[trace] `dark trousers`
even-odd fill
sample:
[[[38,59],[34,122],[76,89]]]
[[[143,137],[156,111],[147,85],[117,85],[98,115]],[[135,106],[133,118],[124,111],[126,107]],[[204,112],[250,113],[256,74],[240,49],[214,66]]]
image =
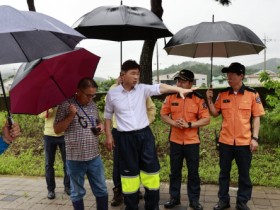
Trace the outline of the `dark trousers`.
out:
[[[180,145],[170,141],[170,165],[171,169],[170,178],[170,185],[169,192],[171,197],[175,199],[180,200],[180,196],[181,184],[182,174],[183,160],[185,159],[188,170],[187,189],[188,197],[190,202],[198,202],[199,200],[201,187],[200,189],[200,179],[198,171],[199,165],[199,144]]]
[[[251,151],[249,146],[233,146],[220,143],[220,151],[219,149],[220,157],[220,165],[219,186],[219,190],[218,195],[219,199],[225,202],[230,202],[229,190],[230,178],[230,173],[233,159],[235,159],[236,165],[237,163],[239,177],[238,178],[238,182],[237,201],[246,202],[251,199],[252,189],[252,185],[249,173],[251,165],[252,155]]]
[[[58,137],[44,135],[44,140],[45,160],[45,174],[47,186],[48,191],[54,191],[56,186],[55,179],[55,175],[54,166],[55,158],[57,147],[59,147],[63,163],[64,177],[64,186],[66,187],[70,187],[70,179],[66,171],[66,163],[65,165],[66,159],[66,154],[65,147],[64,136]]]
[[[155,145],[155,140],[150,128],[151,127],[147,127],[138,131],[124,132],[118,132],[119,138],[118,142],[120,171],[122,177],[133,177],[140,176],[140,170],[152,175],[152,174],[159,173],[160,167],[159,162],[157,156]],[[144,195],[145,203],[145,210],[151,210],[158,209],[159,197],[159,189],[151,189],[147,187],[143,184],[145,189],[145,197]],[[134,192],[135,193],[124,194],[124,202],[126,206],[126,210],[138,210],[139,196],[138,191]],[[148,176],[145,179],[149,179]],[[146,183],[150,181],[146,180]]]
[[[118,141],[119,137],[118,132],[114,127],[112,130],[112,133],[114,141],[115,146],[113,152],[113,179],[114,187],[121,189],[121,179],[119,165],[119,160]]]

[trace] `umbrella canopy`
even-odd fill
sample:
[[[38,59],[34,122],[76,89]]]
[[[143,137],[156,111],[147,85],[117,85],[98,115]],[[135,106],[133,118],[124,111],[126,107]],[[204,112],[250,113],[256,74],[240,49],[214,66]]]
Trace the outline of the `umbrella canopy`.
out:
[[[3,64],[23,62],[29,62],[39,58],[55,54],[72,50],[85,37],[70,27],[56,19],[40,13],[29,11],[20,11],[8,6],[0,6],[0,41],[1,45],[0,52],[0,65]]]
[[[76,21],[72,27],[84,35],[88,38],[101,39],[115,41],[120,41],[120,60],[122,65],[122,41],[135,40],[147,40],[156,39],[164,37],[168,37],[173,35],[167,28],[161,20],[152,12],[144,8],[138,7],[131,7],[123,5],[118,6],[102,6],[97,8],[86,14]]]
[[[20,11],[8,6],[0,6],[0,65],[5,64],[23,62],[29,62],[39,58],[55,54],[72,50],[85,37],[67,25],[51,17],[40,13],[28,11]],[[6,108],[8,113],[8,119],[11,118],[2,79],[1,72],[0,74],[0,78],[5,101]]]
[[[55,106],[73,95],[77,89],[77,85],[80,79],[86,77],[93,77],[100,58],[86,50],[82,48],[54,56],[51,56],[22,65],[19,69],[16,75],[10,91],[11,111],[12,113],[23,114],[38,114],[50,108]]]
[[[203,22],[199,24],[191,26],[186,27],[177,32],[167,44],[164,48],[169,55],[174,55],[185,56],[194,58],[201,57],[211,57],[211,81],[212,79],[212,57],[231,57],[236,56],[253,54],[257,54],[266,47],[265,46],[255,33],[249,29],[241,25],[236,24],[232,24],[224,21],[218,22]]]
[[[123,5],[118,6],[102,6],[97,8],[86,14],[79,19],[74,23],[73,27],[88,38],[101,39],[115,41],[140,40],[145,40],[156,39],[173,35],[166,27],[162,21],[152,12],[144,8],[138,7],[131,7]]]

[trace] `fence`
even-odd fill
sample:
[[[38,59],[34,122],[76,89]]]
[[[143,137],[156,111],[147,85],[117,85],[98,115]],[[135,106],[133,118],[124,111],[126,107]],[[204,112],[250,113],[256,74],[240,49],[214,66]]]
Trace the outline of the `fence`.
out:
[[[259,94],[264,107],[268,107],[267,106],[265,99],[268,94],[271,94],[275,91],[273,90],[267,90],[266,88],[262,87],[254,87],[258,92]],[[0,111],[2,111],[6,110],[5,105],[4,96],[0,97]],[[151,97],[154,99],[158,99],[163,101],[166,95],[165,93],[164,95],[156,96]],[[96,101],[100,100],[100,98],[104,95],[106,95],[106,91],[105,93],[97,93],[97,97],[95,99]],[[218,93],[222,88],[216,88],[218,89],[214,89],[214,99],[216,98]],[[206,89],[197,89],[199,90],[195,90],[200,93],[205,97],[205,95]],[[9,107],[10,102],[8,96],[7,100],[8,104]]]

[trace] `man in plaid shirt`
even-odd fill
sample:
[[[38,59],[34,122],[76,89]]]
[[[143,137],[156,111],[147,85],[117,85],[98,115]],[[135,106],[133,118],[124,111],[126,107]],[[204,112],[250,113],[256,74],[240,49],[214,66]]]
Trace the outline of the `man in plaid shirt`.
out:
[[[80,80],[75,95],[61,104],[58,109],[54,125],[54,129],[56,133],[64,132],[65,136],[66,157],[67,171],[70,177],[71,199],[75,210],[80,209],[78,210],[84,209],[83,197],[85,196],[86,192],[84,185],[84,177],[87,175],[92,191],[96,198],[97,206],[98,210],[108,210],[108,196],[103,165],[98,148],[98,135],[105,130],[99,118],[96,104],[92,100],[95,96],[98,87],[95,81],[90,78],[85,78]]]

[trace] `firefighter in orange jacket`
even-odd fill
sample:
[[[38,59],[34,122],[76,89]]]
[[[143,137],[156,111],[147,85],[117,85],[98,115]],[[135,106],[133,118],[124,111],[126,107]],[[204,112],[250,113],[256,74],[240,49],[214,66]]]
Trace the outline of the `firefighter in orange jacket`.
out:
[[[219,185],[219,193],[218,191],[219,202],[215,205],[214,210],[222,210],[230,207],[230,198],[229,194],[230,174],[232,162],[234,158],[238,168],[238,188],[236,200],[236,209],[241,210],[250,210],[246,203],[251,199],[252,189],[252,185],[249,174],[252,157],[252,152],[256,150],[258,146],[258,136],[260,125],[260,116],[264,115],[265,113],[258,93],[253,89],[244,85],[242,81],[243,81],[245,74],[245,66],[239,63],[233,63],[228,67],[222,69],[222,73],[226,73],[227,79],[230,86],[220,92],[214,105],[212,101],[213,91],[210,89],[206,92],[210,113],[215,117],[222,115],[222,128],[220,132],[219,145],[220,166]]]
[[[165,208],[172,208],[175,206],[180,204],[180,195],[182,172],[183,162],[185,158],[188,169],[188,174],[187,189],[189,201],[189,206],[196,210],[202,210],[203,208],[199,202],[200,192],[200,180],[198,171],[199,165],[199,146],[200,142],[198,133],[199,127],[204,126],[210,123],[210,115],[205,101],[200,94],[196,92],[191,92],[183,99],[176,94],[167,96],[161,110],[161,116],[162,120],[171,126],[170,141],[170,164],[171,168],[170,179],[170,186],[169,190],[170,196],[170,200],[164,204]],[[194,80],[194,75],[191,71],[183,69],[179,73],[174,79],[177,80],[177,86],[188,89],[192,87]]]

